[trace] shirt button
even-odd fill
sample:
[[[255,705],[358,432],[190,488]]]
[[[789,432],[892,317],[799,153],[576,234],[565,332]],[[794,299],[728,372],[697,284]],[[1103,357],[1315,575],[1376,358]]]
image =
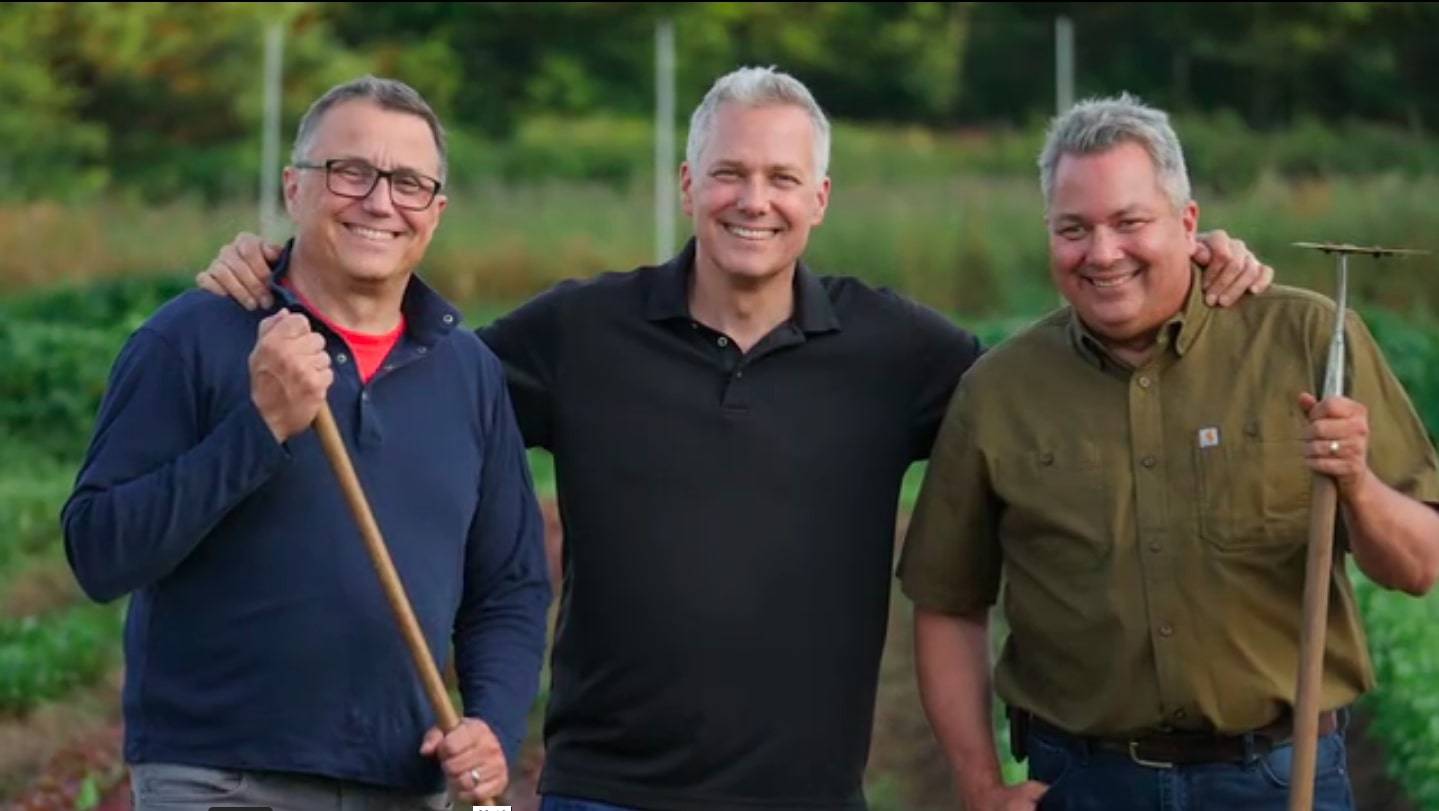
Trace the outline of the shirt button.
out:
[[[1140,387],[1146,389],[1150,388],[1151,384],[1150,378],[1146,376],[1140,376],[1137,382]]]
[[[1046,452],[1041,455],[1040,460],[1041,464],[1047,466],[1052,465],[1054,461],[1054,457],[1052,453]]]
[[[1151,456],[1144,456],[1140,463],[1146,468],[1153,469],[1157,463],[1156,457]]]
[[[346,354],[342,353],[338,353],[335,359],[337,364],[342,364],[346,363],[348,359]]]
[[[368,402],[370,398],[369,392],[367,390],[366,392],[362,392],[361,397],[362,401]]]
[[[1165,623],[1160,625],[1158,630],[1160,635],[1167,638],[1173,635],[1173,628],[1167,623]]]
[[[1177,720],[1181,720],[1186,719],[1187,715],[1186,711],[1182,709],[1178,709],[1173,713],[1173,717]]]
[[[1149,546],[1149,550],[1153,553],[1160,553],[1162,546],[1157,542],[1152,542]]]
[[[417,353],[422,355],[427,353],[427,347],[421,346],[417,348]]]
[[[722,347],[726,347],[729,342],[726,336],[720,336],[717,340],[718,346]]]
[[[454,321],[454,316],[451,314],[446,314],[442,317],[442,321],[446,324],[452,324]]]
[[[735,379],[743,379],[743,370],[737,370],[734,374]]]

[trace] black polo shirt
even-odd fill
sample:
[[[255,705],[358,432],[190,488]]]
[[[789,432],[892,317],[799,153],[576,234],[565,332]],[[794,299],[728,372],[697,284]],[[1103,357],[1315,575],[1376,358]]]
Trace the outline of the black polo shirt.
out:
[[[864,808],[861,783],[869,746],[878,667],[885,633],[900,478],[913,460],[927,456],[951,391],[980,350],[977,340],[934,311],[851,278],[815,277],[801,265],[795,277],[795,314],[747,352],[689,316],[687,293],[694,257],[693,241],[670,264],[561,284],[479,333],[505,363],[520,425],[527,442],[553,451],[565,540],[564,582],[552,661],[542,792],[647,809]]]

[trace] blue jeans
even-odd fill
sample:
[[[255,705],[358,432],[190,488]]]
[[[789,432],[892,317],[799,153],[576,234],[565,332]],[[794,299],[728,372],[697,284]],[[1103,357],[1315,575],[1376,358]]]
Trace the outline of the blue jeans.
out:
[[[639,811],[635,809],[588,800],[550,795],[543,795],[539,811]]]
[[[1202,764],[1161,768],[1139,765],[1122,753],[1096,749],[1077,739],[1032,730],[1027,738],[1030,777],[1051,786],[1038,807],[1043,811],[1199,811],[1214,809],[1237,811],[1287,811],[1293,747],[1287,744],[1262,755],[1256,754],[1244,762]],[[1354,805],[1348,777],[1346,749],[1342,729],[1318,739],[1314,811],[1353,811]]]

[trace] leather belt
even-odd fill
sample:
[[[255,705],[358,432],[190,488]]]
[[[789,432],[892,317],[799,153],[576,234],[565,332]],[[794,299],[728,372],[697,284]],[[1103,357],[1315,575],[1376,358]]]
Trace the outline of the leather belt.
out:
[[[1292,718],[1287,714],[1272,724],[1239,735],[1223,735],[1201,732],[1154,732],[1131,738],[1088,737],[1071,734],[1025,711],[1013,710],[1020,717],[1016,720],[1045,735],[1063,740],[1078,742],[1094,750],[1124,754],[1137,764],[1153,768],[1170,768],[1175,766],[1223,762],[1243,762],[1289,743],[1293,738]],[[1339,714],[1335,711],[1324,711],[1319,716],[1318,735],[1325,736],[1339,729]]]

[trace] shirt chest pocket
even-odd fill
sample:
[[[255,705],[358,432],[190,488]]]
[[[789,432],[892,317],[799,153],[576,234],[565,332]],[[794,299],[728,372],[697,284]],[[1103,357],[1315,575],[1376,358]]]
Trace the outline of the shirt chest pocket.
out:
[[[1303,459],[1302,427],[1287,425],[1266,428],[1251,422],[1231,441],[1194,449],[1198,487],[1197,518],[1201,536],[1214,547],[1227,550],[1302,544],[1306,538],[1312,476]]]
[[[1006,539],[1006,554],[1021,566],[1028,559],[1041,566],[1046,561],[1061,561],[1075,568],[1089,568],[1099,565],[1111,552],[1114,517],[1112,470],[1106,470],[1097,444],[1081,440],[1044,444],[998,456],[995,485],[1004,507],[1001,536]]]

